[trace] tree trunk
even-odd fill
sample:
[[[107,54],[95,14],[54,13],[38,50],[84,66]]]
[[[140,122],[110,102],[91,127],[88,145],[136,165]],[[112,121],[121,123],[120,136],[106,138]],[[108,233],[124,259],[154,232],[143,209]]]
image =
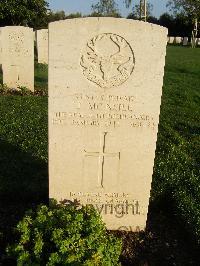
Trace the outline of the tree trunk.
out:
[[[195,48],[197,44],[198,29],[198,20],[196,17],[195,21],[194,28],[192,32],[192,38],[191,42],[192,48]]]

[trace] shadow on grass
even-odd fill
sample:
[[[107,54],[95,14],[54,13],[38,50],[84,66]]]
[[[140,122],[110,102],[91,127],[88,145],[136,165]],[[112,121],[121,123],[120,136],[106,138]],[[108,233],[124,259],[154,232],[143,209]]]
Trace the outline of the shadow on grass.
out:
[[[166,65],[165,67],[165,71],[171,73],[177,73],[178,75],[182,74],[186,74],[192,76],[190,77],[195,77],[197,76],[198,78],[199,72],[196,70],[194,69],[190,70],[192,69],[187,69],[182,67],[178,67],[176,66],[172,67],[171,65],[169,66]]]
[[[123,242],[123,251],[121,257],[121,262],[123,266],[170,266],[174,265],[179,266],[195,266],[200,265],[200,260],[199,256],[200,252],[200,247],[198,247],[194,240],[189,237],[190,235],[185,228],[185,224],[178,215],[174,213],[175,207],[169,190],[165,195],[163,194],[161,198],[158,198],[151,202],[149,208],[147,225],[146,232],[142,231],[138,233],[130,232],[115,232],[116,235],[122,238]]]
[[[8,202],[25,201],[23,200],[30,201],[40,201],[40,200],[48,197],[48,179],[47,164],[43,161],[34,158],[29,154],[22,151],[17,147],[10,144],[4,141],[0,140],[0,200]]]
[[[190,232],[187,229],[186,223],[177,211],[177,207],[172,195],[173,193],[170,189],[166,190],[160,197],[156,197],[151,203],[150,201],[149,210],[147,224],[147,229],[153,236],[147,239],[145,249],[147,253],[148,258],[151,263],[150,265],[160,265],[164,266],[173,265],[187,266],[191,265],[193,266],[200,265],[200,261],[199,256],[200,248]]]
[[[1,261],[4,254],[6,245],[12,242],[13,234],[13,228],[24,215],[25,211],[36,206],[38,204],[48,202],[48,176],[47,163],[34,158],[31,154],[26,153],[22,151],[17,147],[12,145],[6,141],[0,140],[0,264],[1,266]],[[4,261],[2,265],[8,265]]]

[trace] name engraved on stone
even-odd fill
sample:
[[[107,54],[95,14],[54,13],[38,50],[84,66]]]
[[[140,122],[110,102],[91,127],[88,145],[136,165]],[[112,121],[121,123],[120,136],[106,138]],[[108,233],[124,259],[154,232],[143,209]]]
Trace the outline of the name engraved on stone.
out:
[[[100,151],[98,152],[88,152],[85,150],[84,150],[86,158],[87,157],[91,157],[89,156],[95,157],[93,156],[98,157],[98,187],[102,188],[104,187],[103,183],[104,179],[104,163],[105,157],[117,157],[120,161],[120,152],[115,153],[111,153],[105,152],[106,138],[107,132],[104,132],[100,134]]]
[[[85,114],[78,112],[55,112],[53,116],[52,123],[54,125],[63,125],[61,126],[68,125],[74,126],[95,127],[99,127],[105,125],[103,126],[109,127],[116,128],[121,126],[120,122],[124,121],[128,121],[128,123],[129,127],[140,128],[145,128],[153,130],[155,129],[155,125],[154,118],[149,115],[145,114],[124,114],[114,113],[110,114],[104,113]]]
[[[135,59],[134,54],[130,45],[124,38],[118,35],[110,33],[105,33],[94,37],[88,42],[85,50],[81,58],[80,64],[82,68],[84,76],[90,81],[94,83],[100,87],[106,89],[118,86],[122,84],[129,78],[132,73],[134,69],[135,63]]]
[[[95,127],[106,126],[104,127],[116,128],[121,126],[123,121],[127,121],[129,126],[129,127],[140,128],[146,128],[154,130],[155,126],[154,118],[148,114],[141,114],[134,111],[137,104],[137,100],[135,96],[117,95],[107,95],[103,94],[99,96],[91,94],[87,95],[83,94],[76,94],[70,96],[74,105],[72,111],[64,112],[55,112],[52,119],[52,123],[55,125],[69,125],[74,126]]]
[[[28,49],[25,49],[23,42],[24,44],[24,37],[25,37],[23,32],[19,31],[18,34],[11,34],[8,36],[9,42],[9,52],[11,53],[15,53],[16,56],[21,56],[22,52],[24,56],[29,56],[30,54]]]

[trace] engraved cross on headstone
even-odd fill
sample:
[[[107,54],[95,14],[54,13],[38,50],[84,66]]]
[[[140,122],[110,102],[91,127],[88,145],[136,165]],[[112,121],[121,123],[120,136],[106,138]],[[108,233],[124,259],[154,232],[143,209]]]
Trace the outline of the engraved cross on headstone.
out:
[[[99,187],[103,188],[104,174],[104,163],[105,157],[118,157],[119,160],[120,158],[120,152],[114,153],[109,153],[105,152],[106,138],[107,132],[102,132],[100,136],[100,151],[98,152],[88,152],[84,150],[86,156],[98,157],[98,187]]]
[[[12,64],[11,67],[13,67],[15,69],[17,77],[17,81],[21,80],[20,79],[19,70],[19,65]]]

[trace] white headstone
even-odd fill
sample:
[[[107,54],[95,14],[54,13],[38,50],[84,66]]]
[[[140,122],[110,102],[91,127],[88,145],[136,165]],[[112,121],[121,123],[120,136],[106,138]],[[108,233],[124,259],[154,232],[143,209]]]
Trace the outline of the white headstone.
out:
[[[43,29],[41,30],[37,30],[37,43],[38,59],[38,63],[48,64],[48,29]]]
[[[64,200],[77,200],[86,205],[93,205],[101,214],[106,224],[108,229],[137,231],[145,228],[147,216],[152,177],[159,119],[166,49],[167,39],[167,29],[153,24],[123,19],[109,18],[85,18],[79,19],[67,20],[51,23],[49,27],[50,48],[49,55],[49,180],[50,198],[55,198],[59,201]]]
[[[188,37],[184,37],[183,40],[183,46],[187,46],[188,44]]]
[[[182,37],[175,37],[175,43],[177,44],[181,44],[182,42]]]
[[[36,35],[37,35],[35,30],[33,33],[34,43],[35,41],[36,43],[37,37]]]
[[[0,65],[2,65],[2,28],[0,28]]]
[[[33,33],[33,29],[27,27],[17,26],[9,26],[2,28],[3,59],[3,83],[7,85],[8,87],[17,89],[19,85],[26,87],[34,92],[34,48]]]
[[[170,35],[169,39],[169,43],[172,44],[174,43],[175,39],[175,37],[171,37]]]

